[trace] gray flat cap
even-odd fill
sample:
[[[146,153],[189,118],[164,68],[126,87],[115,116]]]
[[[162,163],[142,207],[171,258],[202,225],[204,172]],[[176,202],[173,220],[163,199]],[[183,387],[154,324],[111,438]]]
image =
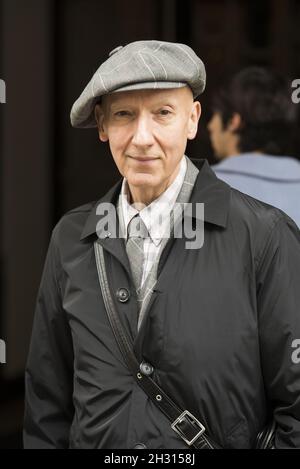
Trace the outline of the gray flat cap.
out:
[[[109,57],[98,69],[80,96],[73,105],[71,112],[71,123],[73,127],[86,128],[97,126],[94,116],[94,106],[100,100],[101,96],[115,92],[122,91],[149,89],[156,89],[175,88],[189,85],[195,98],[204,91],[206,80],[206,74],[204,64],[191,48],[184,44],[156,41],[137,41],[124,46],[120,46],[110,52]]]

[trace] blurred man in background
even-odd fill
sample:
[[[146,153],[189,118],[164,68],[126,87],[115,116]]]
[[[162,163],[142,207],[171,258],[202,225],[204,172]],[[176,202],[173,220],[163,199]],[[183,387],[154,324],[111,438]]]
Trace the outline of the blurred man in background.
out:
[[[221,161],[213,167],[218,177],[233,187],[245,193],[279,208],[288,214],[300,227],[300,162],[295,158],[287,155],[292,153],[291,144],[296,122],[297,108],[291,99],[291,87],[287,81],[263,68],[255,67],[250,67],[243,70],[233,77],[230,83],[218,92],[213,102],[213,115],[208,125],[211,141],[216,157]]]

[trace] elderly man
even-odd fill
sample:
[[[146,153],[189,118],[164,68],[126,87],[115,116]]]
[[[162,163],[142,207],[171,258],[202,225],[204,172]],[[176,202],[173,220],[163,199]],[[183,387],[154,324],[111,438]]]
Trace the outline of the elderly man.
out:
[[[205,71],[203,63],[187,45],[153,41],[140,41],[115,49],[101,66],[72,108],[71,120],[74,127],[97,127],[100,140],[108,143],[122,179],[99,201],[72,210],[63,216],[53,231],[39,292],[29,357],[26,372],[26,404],[24,438],[25,448],[149,448],[253,448],[258,434],[270,422],[275,421],[275,448],[300,448],[300,366],[297,357],[300,335],[300,234],[293,221],[281,211],[234,190],[215,176],[204,159],[193,163],[185,154],[187,140],[195,138],[201,107],[196,98],[205,87]],[[204,237],[200,243],[189,243],[192,234]]]

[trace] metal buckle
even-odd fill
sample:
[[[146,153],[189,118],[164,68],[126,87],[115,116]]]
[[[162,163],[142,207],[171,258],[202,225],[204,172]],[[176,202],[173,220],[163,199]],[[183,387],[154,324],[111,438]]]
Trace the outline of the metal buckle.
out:
[[[206,429],[205,429],[204,425],[199,422],[189,411],[185,410],[171,425],[172,429],[190,446],[204,433]],[[182,422],[186,417],[189,417],[191,425],[196,423],[200,430],[195,436],[195,437],[190,440],[186,438],[181,430],[177,428],[176,427],[177,424]]]

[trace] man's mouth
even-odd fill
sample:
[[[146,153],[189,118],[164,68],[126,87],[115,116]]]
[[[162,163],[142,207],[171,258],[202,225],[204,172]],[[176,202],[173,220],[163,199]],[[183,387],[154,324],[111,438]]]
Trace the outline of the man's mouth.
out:
[[[144,163],[145,164],[153,162],[159,159],[160,158],[154,157],[143,157],[137,156],[135,157],[131,156],[129,157],[135,160],[140,163]]]

